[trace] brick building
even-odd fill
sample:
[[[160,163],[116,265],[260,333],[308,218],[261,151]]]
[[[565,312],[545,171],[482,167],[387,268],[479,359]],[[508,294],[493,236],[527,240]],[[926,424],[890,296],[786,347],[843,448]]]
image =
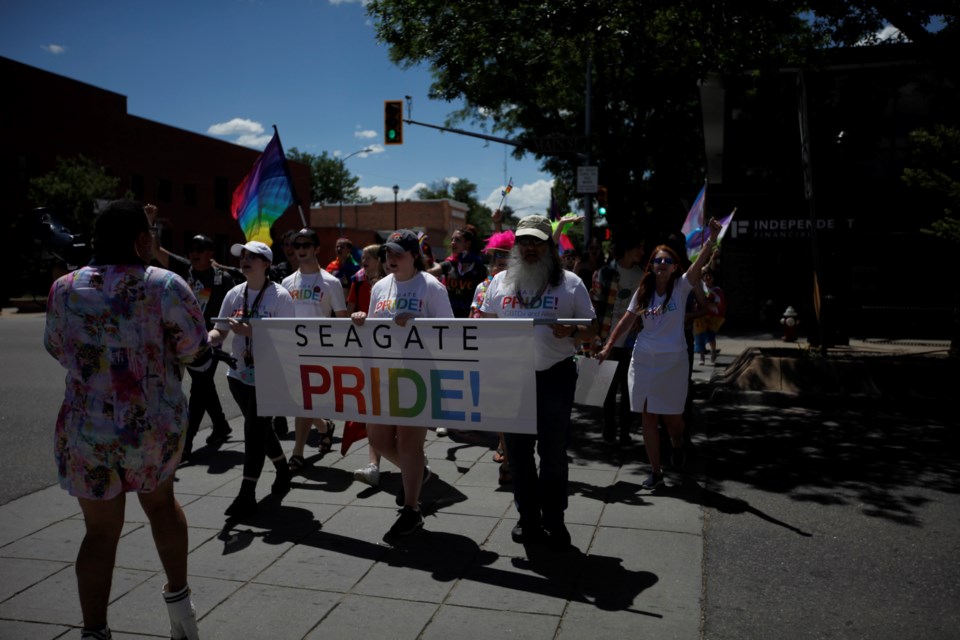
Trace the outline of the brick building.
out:
[[[5,201],[1,224],[9,237],[22,217],[43,204],[28,199],[29,181],[53,170],[58,158],[73,158],[80,154],[105,167],[108,174],[121,179],[116,198],[129,191],[140,201],[158,204],[164,226],[163,245],[176,252],[183,252],[188,240],[197,233],[209,234],[217,243],[217,258],[225,258],[230,243],[244,241],[243,233],[230,213],[232,194],[261,152],[128,114],[125,96],[0,57],[0,79],[8,97],[0,103],[0,134],[4,142],[0,158],[0,185]],[[28,289],[45,296],[50,277],[27,272],[32,249],[29,238],[22,238],[18,247],[25,255],[4,252],[4,266],[17,276],[0,290],[0,300],[21,295]],[[309,168],[301,163],[289,162],[297,194],[310,194]],[[297,207],[291,207],[274,226],[279,231],[302,227]]]
[[[466,223],[467,205],[450,199],[434,200],[410,200],[394,202],[344,203],[342,207],[342,233],[340,229],[341,219],[341,209],[339,204],[328,203],[310,209],[309,225],[319,233],[322,250],[329,248],[332,260],[336,237],[348,236],[356,247],[382,242],[396,228],[405,228],[425,232],[429,237],[435,258],[440,259],[449,254],[449,242],[452,232]]]

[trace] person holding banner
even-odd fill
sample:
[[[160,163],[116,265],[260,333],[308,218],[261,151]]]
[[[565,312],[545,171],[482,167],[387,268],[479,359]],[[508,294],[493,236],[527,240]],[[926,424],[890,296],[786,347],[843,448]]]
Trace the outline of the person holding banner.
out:
[[[537,408],[536,435],[509,433],[504,435],[513,482],[515,503],[520,518],[511,533],[513,541],[524,544],[546,542],[552,549],[565,550],[570,547],[570,535],[564,524],[564,513],[567,506],[568,478],[567,450],[570,432],[570,417],[576,385],[577,373],[574,357],[578,342],[592,339],[595,333],[595,315],[587,288],[578,276],[563,269],[549,219],[534,214],[519,221],[515,234],[515,243],[507,270],[496,275],[488,288],[481,307],[482,317],[552,319],[565,318],[592,319],[588,324],[554,324],[535,327],[536,404]],[[535,448],[540,459],[539,476],[534,455]]]
[[[382,248],[378,243],[364,247],[361,253],[361,269],[351,279],[351,284],[347,299],[348,313],[352,314],[358,309],[369,309],[372,286],[386,275],[383,262],[380,258]],[[375,487],[379,485],[379,468],[381,457],[374,447],[368,443],[368,464],[362,468],[356,469],[353,473],[354,479]],[[425,235],[418,234],[423,250]],[[345,435],[349,424],[345,428]]]
[[[391,234],[385,244],[387,276],[378,281],[371,290],[370,304],[367,312],[357,311],[350,316],[355,324],[362,325],[367,318],[392,318],[396,324],[403,328],[411,318],[453,318],[453,314],[446,288],[436,279],[425,272],[419,241],[416,234],[409,230],[400,230]],[[423,518],[420,512],[419,498],[422,484],[434,476],[425,463],[423,449],[427,425],[421,427],[374,424],[367,423],[368,440],[377,452],[401,470],[402,487],[396,501],[400,508],[397,520],[388,532],[388,536],[397,537],[411,534],[423,527]]]
[[[651,466],[651,473],[642,485],[645,489],[654,490],[663,483],[658,422],[663,419],[673,446],[672,465],[682,467],[684,463],[683,441],[684,429],[683,413],[688,391],[690,364],[684,332],[684,320],[687,297],[692,291],[698,303],[705,308],[707,303],[701,285],[701,269],[708,262],[721,227],[718,221],[711,219],[709,223],[710,238],[691,266],[681,275],[679,256],[675,250],[666,245],[656,247],[647,266],[646,271],[626,310],[601,351],[596,356],[600,362],[609,357],[618,338],[630,330],[639,314],[643,319],[643,328],[634,345],[628,376],[632,411],[642,413],[642,429],[645,447]]]
[[[296,317],[348,317],[343,290],[339,280],[321,268],[317,256],[319,245],[319,239],[315,231],[307,227],[295,232],[292,238],[292,244],[299,267],[297,271],[285,278],[281,285],[289,291],[293,299]],[[319,449],[322,455],[331,452],[335,425],[332,420],[296,417],[294,421],[295,427],[295,444],[289,460],[289,467],[292,472],[298,472],[307,464],[302,454],[312,426],[317,426],[320,437]]]
[[[233,244],[231,254],[240,258],[241,269],[247,280],[229,291],[222,304],[218,320],[209,334],[209,342],[214,345],[222,344],[230,332],[234,332],[231,350],[238,363],[238,367],[227,371],[229,388],[243,415],[244,421],[244,465],[242,482],[239,494],[226,510],[225,515],[232,518],[241,518],[253,515],[257,511],[256,486],[267,456],[274,463],[277,476],[272,488],[273,495],[283,495],[289,490],[291,475],[286,458],[270,417],[258,417],[255,384],[255,374],[252,345],[252,328],[248,322],[250,318],[294,317],[295,307],[290,293],[280,285],[268,280],[268,274],[273,258],[272,250],[264,242],[250,241],[245,244]]]

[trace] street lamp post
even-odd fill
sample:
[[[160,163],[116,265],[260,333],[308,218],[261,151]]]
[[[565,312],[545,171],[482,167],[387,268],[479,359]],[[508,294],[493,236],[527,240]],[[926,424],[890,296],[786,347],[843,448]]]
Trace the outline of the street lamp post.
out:
[[[399,186],[395,184],[392,189],[394,194],[394,231],[398,230],[398,204],[397,197],[398,199]]]
[[[339,177],[339,216],[338,229],[341,235],[342,235],[344,225],[343,222],[343,190],[345,170],[345,160],[356,155],[362,153],[368,153],[374,150],[370,147],[366,147],[340,158],[341,170]]]

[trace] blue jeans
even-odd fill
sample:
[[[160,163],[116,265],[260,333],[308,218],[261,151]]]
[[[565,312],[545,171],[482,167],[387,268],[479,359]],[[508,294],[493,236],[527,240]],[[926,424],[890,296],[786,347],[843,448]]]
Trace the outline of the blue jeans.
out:
[[[575,362],[571,356],[548,369],[536,372],[537,434],[504,433],[504,437],[513,483],[515,503],[522,522],[528,526],[542,523],[549,529],[551,525],[563,523],[563,515],[567,506],[568,472],[567,450],[570,437],[570,418],[577,378]],[[535,449],[540,459],[539,474],[534,456]]]

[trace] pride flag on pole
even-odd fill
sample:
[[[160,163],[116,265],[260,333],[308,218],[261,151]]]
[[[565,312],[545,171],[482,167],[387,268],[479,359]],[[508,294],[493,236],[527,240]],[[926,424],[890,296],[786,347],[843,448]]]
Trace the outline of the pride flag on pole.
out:
[[[270,227],[295,201],[293,186],[276,126],[274,135],[243,181],[233,193],[231,213],[241,226],[247,241],[260,241],[271,245]]]
[[[706,240],[704,234],[705,228],[705,213],[706,183],[705,183],[695,200],[689,211],[681,229],[686,241],[686,249],[688,257],[691,261],[695,260]]]

